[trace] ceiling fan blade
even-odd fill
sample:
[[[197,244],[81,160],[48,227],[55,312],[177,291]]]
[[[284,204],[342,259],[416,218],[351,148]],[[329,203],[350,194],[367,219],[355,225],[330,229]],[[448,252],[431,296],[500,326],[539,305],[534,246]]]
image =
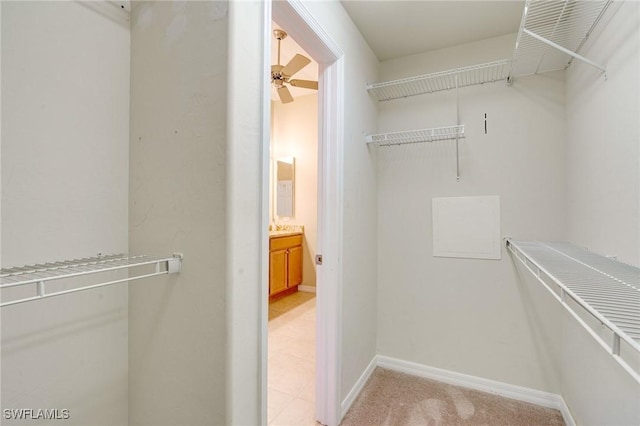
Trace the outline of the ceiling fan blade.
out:
[[[292,79],[289,82],[292,86],[305,88],[310,89],[318,90],[318,83],[317,81]]]
[[[303,68],[312,61],[308,58],[300,54],[296,54],[282,70],[281,72],[287,76],[292,76]]]
[[[277,87],[277,91],[279,96],[282,103],[288,103],[293,101],[294,100],[290,92],[287,87],[283,86],[278,88]]]

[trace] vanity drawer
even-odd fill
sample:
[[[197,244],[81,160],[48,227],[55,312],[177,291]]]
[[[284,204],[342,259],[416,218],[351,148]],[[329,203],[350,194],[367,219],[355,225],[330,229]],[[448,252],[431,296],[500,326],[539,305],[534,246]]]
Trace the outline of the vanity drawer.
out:
[[[302,234],[297,235],[282,237],[274,237],[270,238],[270,250],[277,250],[284,249],[296,246],[302,245]]]

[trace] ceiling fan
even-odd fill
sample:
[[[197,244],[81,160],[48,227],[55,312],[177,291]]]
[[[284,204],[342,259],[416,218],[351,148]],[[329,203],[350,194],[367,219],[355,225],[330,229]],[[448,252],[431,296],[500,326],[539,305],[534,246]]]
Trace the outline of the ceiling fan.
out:
[[[280,65],[280,44],[283,39],[287,37],[287,33],[280,29],[275,29],[273,33],[278,42],[278,60],[276,65],[272,65],[271,70],[271,81],[277,90],[280,100],[284,103],[288,103],[294,100],[289,90],[285,84],[288,84],[295,87],[299,87],[318,90],[318,82],[310,80],[291,79],[291,77],[312,61],[310,59],[300,54],[296,54],[285,66]]]

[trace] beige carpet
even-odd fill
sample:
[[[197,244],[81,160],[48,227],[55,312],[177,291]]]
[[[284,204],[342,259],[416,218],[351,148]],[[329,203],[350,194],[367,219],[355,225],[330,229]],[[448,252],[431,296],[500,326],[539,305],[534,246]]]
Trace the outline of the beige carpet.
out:
[[[400,373],[377,367],[371,377],[343,420],[341,426],[394,425],[438,426],[461,425],[515,426],[519,425],[546,426],[565,425],[562,416],[559,411],[486,393]]]

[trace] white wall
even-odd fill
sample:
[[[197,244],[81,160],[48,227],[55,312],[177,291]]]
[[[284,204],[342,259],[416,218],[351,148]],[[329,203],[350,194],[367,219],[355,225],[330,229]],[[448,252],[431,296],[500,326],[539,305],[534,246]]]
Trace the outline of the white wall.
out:
[[[0,84],[0,265],[2,265],[2,243],[1,245],[2,237],[2,200],[1,202],[2,175],[1,171],[2,151],[1,147],[2,143],[2,84]],[[0,408],[3,407],[2,400],[2,388],[1,384],[2,370],[2,361],[1,350],[0,353]],[[2,44],[2,7],[0,4],[0,47]],[[2,55],[0,51],[0,83],[2,79]],[[0,313],[0,343],[2,336],[2,316]],[[2,298],[0,294],[0,301]]]
[[[518,288],[526,301],[524,308],[527,314],[528,323],[536,340],[536,348],[547,361],[542,366],[546,374],[555,377],[559,384],[557,392],[562,396],[577,424],[582,425],[633,425],[640,424],[640,386],[612,357],[610,353],[596,342],[593,338],[551,295],[535,277],[516,260],[514,260]],[[599,324],[595,324],[595,333],[600,334]]]
[[[455,143],[451,141],[379,148],[378,259],[378,354],[544,391],[558,392],[559,382],[545,367],[549,362],[529,325],[526,312],[527,299],[516,284],[511,261],[504,248],[501,260],[435,258],[432,254],[432,218],[431,201],[433,197],[496,195],[501,196],[501,233],[518,239],[565,239],[564,188],[564,77],[561,72],[517,79],[512,87],[500,82],[460,89],[460,117],[467,137],[460,142],[461,182],[456,182]],[[515,36],[505,36],[381,63],[381,74],[385,80],[511,57]],[[382,103],[379,107],[380,131],[396,131],[444,126],[456,124],[455,91],[446,91]],[[488,134],[483,133],[486,112]]]
[[[266,329],[268,309],[266,302],[268,291],[268,235],[269,213],[263,206],[268,205],[269,147],[269,103],[261,97],[270,68],[270,51],[268,47],[271,37],[265,25],[271,21],[270,3],[258,1],[229,2],[228,71],[229,80],[227,102],[227,153],[226,157],[227,175],[227,288],[226,302],[227,316],[227,355],[226,376],[227,380],[226,425],[260,424],[262,418],[266,419],[266,400],[261,402],[261,395],[266,393],[267,376],[262,364],[261,354],[266,352]]]
[[[2,267],[94,256],[98,253],[120,253],[128,251],[128,152],[129,130],[129,31],[126,13],[114,8],[115,13],[76,2],[3,2],[2,6]],[[71,419],[59,422],[66,425],[127,425],[128,399],[127,326],[127,288],[125,284],[2,308],[2,408],[67,408]]]
[[[343,171],[343,240],[341,264],[342,268],[341,341],[341,401],[345,398],[376,353],[377,257],[377,218],[376,207],[378,202],[377,179],[377,152],[367,147],[362,132],[375,132],[377,128],[376,105],[364,89],[367,82],[377,81],[378,61],[339,2],[309,2],[303,3],[322,27],[344,52],[345,81]]]
[[[277,224],[295,224],[304,226],[303,259],[303,285],[310,286],[316,286],[315,256],[317,252],[317,229],[318,143],[318,97],[316,93],[308,95],[296,97],[294,102],[284,104],[278,101],[272,101],[272,138],[271,147],[272,165],[274,160],[284,157],[295,157],[294,218],[288,221],[275,220]]]
[[[130,247],[133,252],[169,254],[177,251],[185,255],[181,274],[149,280],[130,287],[129,333],[130,397],[129,424],[134,425],[225,424],[226,312],[226,203],[227,31],[227,2],[145,2],[135,4],[132,14],[131,47],[132,51],[130,177]]]
[[[582,53],[593,61],[606,64],[607,77],[606,81],[599,71],[575,60],[566,73],[567,129],[567,185],[568,239],[597,253],[617,256],[620,261],[640,266],[640,159],[639,103],[640,4],[633,1],[623,3],[589,48]],[[609,356],[571,320],[564,323],[564,335],[568,338],[563,347],[562,372],[562,393],[578,424],[640,424],[640,385],[629,378]]]
[[[626,1],[606,26],[604,32],[595,38],[596,42],[582,53],[595,62],[605,64],[607,68],[606,81],[600,71],[576,60],[567,71],[566,81],[567,117],[567,187],[568,237],[573,243],[584,246],[597,253],[609,256],[617,256],[620,261],[640,266],[640,128],[638,119],[640,115],[639,98],[639,27],[640,15],[638,2]]]

